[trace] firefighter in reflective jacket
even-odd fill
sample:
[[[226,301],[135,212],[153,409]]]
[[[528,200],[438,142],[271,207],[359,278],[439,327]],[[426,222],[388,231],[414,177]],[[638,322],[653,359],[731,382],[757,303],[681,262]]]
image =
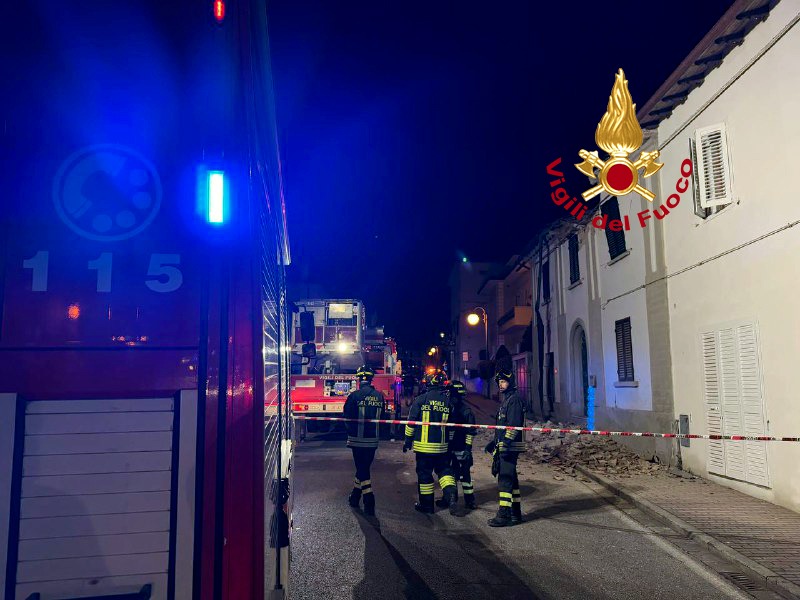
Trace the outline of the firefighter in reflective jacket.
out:
[[[455,513],[457,506],[455,480],[450,463],[446,427],[441,425],[407,425],[405,429],[405,440],[403,452],[413,448],[416,454],[416,468],[419,490],[419,499],[414,508],[421,513],[434,513],[434,484],[433,471],[437,474],[442,491],[445,505],[450,507],[451,513]],[[449,395],[446,389],[447,377],[443,371],[439,371],[431,376],[427,392],[414,400],[408,416],[408,421],[421,421],[431,423],[445,423],[450,421],[453,411]]]
[[[379,440],[379,424],[360,421],[346,421],[348,435],[347,444],[352,450],[355,467],[354,487],[349,497],[350,505],[357,508],[361,499],[363,498],[364,513],[369,516],[374,515],[375,501],[371,485],[370,467],[374,459]],[[375,372],[367,366],[362,366],[356,374],[360,384],[360,389],[351,393],[346,400],[344,407],[344,417],[348,419],[382,419],[386,409],[385,396],[371,385]]]
[[[499,508],[496,516],[487,522],[491,527],[502,527],[522,523],[519,482],[517,472],[517,460],[520,453],[526,451],[524,431],[498,429],[494,439],[486,446],[485,451],[494,455],[498,465]],[[497,425],[513,426],[520,427],[524,426],[525,411],[524,402],[517,392],[513,373],[502,368],[495,377],[503,398],[497,417]]]
[[[476,428],[462,427],[449,427],[448,432],[448,448],[450,456],[450,462],[456,483],[455,499],[457,502],[457,482],[461,482],[464,499],[465,507],[469,509],[475,509],[474,490],[470,470],[473,463],[472,450],[473,438],[476,432]],[[475,418],[470,408],[465,401],[467,392],[464,384],[460,381],[455,380],[450,382],[448,389],[453,407],[453,413],[452,422],[466,425],[475,424]],[[437,505],[443,507],[447,506],[445,497],[443,498],[437,501]]]

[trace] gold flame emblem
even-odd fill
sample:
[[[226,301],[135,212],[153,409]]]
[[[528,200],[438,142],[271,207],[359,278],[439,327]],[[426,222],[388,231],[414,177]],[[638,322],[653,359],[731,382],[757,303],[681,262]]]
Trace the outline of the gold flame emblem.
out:
[[[657,172],[664,165],[655,161],[659,156],[659,151],[643,152],[635,162],[631,162],[628,157],[642,145],[643,139],[642,130],[636,118],[636,106],[633,102],[623,70],[621,68],[616,75],[606,112],[599,123],[595,135],[596,144],[609,154],[610,158],[605,161],[600,159],[597,151],[591,152],[581,149],[579,155],[583,162],[575,165],[577,169],[589,177],[597,179],[599,184],[582,193],[583,199],[588,200],[603,191],[615,196],[623,196],[634,190],[652,203],[656,195],[639,184],[639,169],[644,168],[642,176],[646,178]],[[599,173],[595,173],[595,169],[599,169]]]

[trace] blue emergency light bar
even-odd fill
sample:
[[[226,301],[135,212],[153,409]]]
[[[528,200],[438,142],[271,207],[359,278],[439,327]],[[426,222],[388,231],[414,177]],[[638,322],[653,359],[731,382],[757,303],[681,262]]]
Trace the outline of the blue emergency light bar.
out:
[[[207,172],[207,219],[208,223],[221,224],[224,222],[226,214],[226,186],[225,175],[223,171],[215,170]]]

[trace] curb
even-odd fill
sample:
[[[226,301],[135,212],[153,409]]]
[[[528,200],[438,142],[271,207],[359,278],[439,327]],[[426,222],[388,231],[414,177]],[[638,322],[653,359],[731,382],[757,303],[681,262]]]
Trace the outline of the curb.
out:
[[[723,558],[741,566],[751,575],[771,590],[789,599],[800,599],[800,587],[782,577],[766,567],[742,554],[710,535],[694,527],[683,520],[653,503],[638,496],[620,484],[594,472],[577,463],[574,468],[583,475],[601,485],[615,495],[624,499],[651,516],[665,523],[672,529],[690,539],[696,540]]]

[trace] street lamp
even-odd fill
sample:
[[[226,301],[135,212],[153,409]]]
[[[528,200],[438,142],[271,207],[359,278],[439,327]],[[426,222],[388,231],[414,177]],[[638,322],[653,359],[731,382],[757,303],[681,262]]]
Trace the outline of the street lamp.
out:
[[[484,324],[485,338],[485,344],[486,360],[489,360],[488,324],[488,319],[486,311],[484,308],[479,306],[480,307],[475,307],[471,313],[467,315],[466,319],[468,324],[476,327],[482,318]],[[487,379],[486,392],[486,397],[490,398],[490,381]],[[477,314],[480,310],[481,315]]]

